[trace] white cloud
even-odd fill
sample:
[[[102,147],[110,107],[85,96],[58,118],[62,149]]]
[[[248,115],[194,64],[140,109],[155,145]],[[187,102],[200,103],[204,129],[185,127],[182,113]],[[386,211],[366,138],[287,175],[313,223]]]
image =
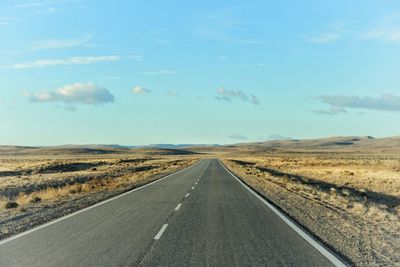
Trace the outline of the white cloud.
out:
[[[223,88],[219,88],[217,91],[217,92],[219,96],[216,97],[217,100],[220,101],[232,102],[232,98],[236,98],[242,100],[240,101],[251,103],[255,105],[257,105],[260,103],[258,97],[254,96],[256,95],[251,95],[249,96],[245,93],[243,91],[237,90],[228,90]]]
[[[26,8],[39,7],[44,6],[44,3],[34,2],[36,3],[26,3],[18,4],[13,7],[17,8]]]
[[[135,86],[132,90],[132,91],[134,94],[143,95],[151,93],[151,90],[143,88],[144,87],[139,86]]]
[[[329,114],[331,115],[346,112],[345,108],[366,109],[386,111],[400,111],[400,97],[392,94],[384,94],[378,97],[342,96],[339,95],[335,96],[325,95],[317,97],[317,100],[321,101],[322,103],[329,104],[331,107],[329,111],[321,111],[313,112],[318,113]]]
[[[291,137],[278,134],[271,134],[266,137],[261,136],[257,138],[258,141],[275,140],[275,141],[280,140],[289,140],[293,139]]]
[[[290,140],[293,138],[286,136],[285,136],[278,134],[271,134],[268,136],[268,140]]]
[[[343,34],[349,33],[348,32],[345,28],[345,23],[341,22],[335,22],[328,25],[326,30],[324,32],[317,34],[313,35],[305,34],[301,34],[300,37],[304,38],[307,42],[321,44],[330,44],[336,42],[340,39],[342,38]]]
[[[400,12],[382,18],[375,23],[369,30],[361,34],[361,39],[379,40],[384,42],[395,43],[400,43]]]
[[[23,69],[38,68],[55,66],[68,65],[73,65],[92,64],[100,62],[109,62],[121,60],[121,56],[114,55],[112,56],[99,56],[77,57],[71,57],[63,59],[41,59],[33,61],[20,63],[16,63],[12,65],[6,67],[6,68],[19,69]]]
[[[68,104],[71,110],[73,104],[81,104],[96,105],[100,105],[105,103],[114,102],[114,96],[105,88],[99,86],[93,83],[74,83],[76,84],[66,85],[53,91],[45,91],[37,93],[30,93],[26,92],[25,95],[29,100],[31,102],[37,103],[50,102],[60,102]]]
[[[159,71],[155,71],[141,72],[137,74],[142,75],[155,76],[162,75],[175,75],[180,73],[178,71],[164,70],[157,70]]]
[[[72,39],[50,39],[41,41],[34,44],[32,46],[31,50],[51,49],[66,48],[82,46],[87,45],[88,41],[92,38],[89,35],[82,38]]]
[[[344,108],[335,106],[331,106],[329,109],[329,110],[320,109],[318,110],[312,110],[312,112],[316,114],[329,115],[336,115],[342,113],[347,113],[347,112]]]
[[[365,35],[365,39],[379,39],[383,41],[396,43],[400,43],[400,28],[398,29],[375,30],[370,32],[369,32]]]
[[[18,8],[32,8],[43,7],[49,5],[60,4],[78,2],[83,2],[87,0],[47,0],[49,1],[35,2],[29,2],[18,4],[13,7]]]
[[[15,17],[0,17],[0,26],[4,26],[9,24],[12,21],[18,21],[19,19]]]

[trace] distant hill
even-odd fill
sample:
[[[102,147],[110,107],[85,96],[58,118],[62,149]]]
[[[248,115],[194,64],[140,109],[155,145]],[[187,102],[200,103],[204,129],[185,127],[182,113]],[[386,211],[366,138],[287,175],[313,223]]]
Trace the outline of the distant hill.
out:
[[[272,150],[273,151],[299,151],[303,152],[312,151],[320,151],[325,152],[329,151],[338,152],[356,152],[358,151],[363,152],[367,151],[382,152],[391,152],[400,154],[400,136],[384,138],[374,138],[370,136],[359,137],[355,136],[351,136],[349,137],[332,137],[316,139],[310,139],[298,140],[300,139],[270,141],[251,143],[238,144],[230,146],[231,148],[252,149],[258,151]]]
[[[315,153],[324,152],[369,153],[387,153],[400,155],[400,136],[384,138],[374,138],[370,136],[356,137],[358,136],[341,136],[316,139],[305,139],[275,140],[260,142],[234,144],[230,145],[218,145],[214,144],[210,145],[192,144],[157,144],[142,146],[125,146],[116,144],[106,145],[70,145],[43,147],[11,146],[0,146],[0,155],[49,155],[53,156],[62,155],[79,155],[126,154],[137,154],[142,153],[150,155],[188,155],[198,153],[232,153],[251,152],[255,153],[276,152]]]
[[[39,155],[44,156],[73,155],[93,155],[116,154],[137,154],[160,155],[186,155],[195,154],[197,153],[184,148],[188,145],[171,145],[167,144],[143,146],[123,146],[114,144],[112,145],[72,145],[50,146],[37,147],[17,146],[0,146],[0,156],[19,156],[23,155],[30,156],[35,156]]]

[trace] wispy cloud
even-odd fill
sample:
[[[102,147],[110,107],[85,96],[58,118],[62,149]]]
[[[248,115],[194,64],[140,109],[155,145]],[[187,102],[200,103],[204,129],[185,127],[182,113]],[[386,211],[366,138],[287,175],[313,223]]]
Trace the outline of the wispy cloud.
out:
[[[346,31],[344,25],[342,22],[334,22],[336,23],[331,23],[324,32],[312,35],[308,34],[301,34],[300,37],[304,38],[307,42],[321,44],[330,44],[336,42],[341,38],[342,38],[343,34],[347,33],[347,29]]]
[[[31,2],[33,3],[26,3],[18,4],[13,7],[17,8],[25,8],[40,7],[45,5],[45,3],[35,2]]]
[[[132,93],[139,95],[145,95],[151,93],[151,90],[144,88],[140,86],[136,86],[132,89]]]
[[[15,17],[0,17],[0,27],[3,26],[7,25],[12,21],[18,21],[19,19]]]
[[[34,103],[55,102],[59,102],[68,104],[71,108],[73,104],[81,104],[96,105],[96,106],[107,103],[114,102],[114,96],[105,88],[99,86],[93,83],[74,83],[76,84],[66,85],[57,89],[48,91],[44,91],[37,93],[33,93],[25,92],[25,96],[27,97],[29,101]]]
[[[232,134],[228,137],[235,140],[247,140],[248,138],[247,136],[240,134]]]
[[[168,75],[174,75],[179,74],[179,71],[165,70],[160,70],[156,71],[140,72],[137,74],[142,75],[151,76]]]
[[[51,39],[40,41],[35,43],[31,46],[31,50],[53,49],[66,48],[76,47],[83,46],[90,46],[88,43],[89,41],[92,37],[89,35],[81,38],[71,39]]]
[[[271,134],[266,138],[269,140],[288,140],[292,139],[292,138],[288,136],[284,136],[279,134]]]
[[[46,1],[42,1],[30,2],[21,3],[14,5],[14,8],[28,10],[33,16],[45,14],[54,13],[62,11],[63,7],[60,5],[65,4],[67,4],[77,2],[84,2],[87,0],[50,0]]]
[[[363,109],[377,110],[386,111],[400,111],[400,97],[392,94],[384,94],[379,97],[373,97],[365,96],[367,97],[353,96],[341,96],[339,95],[335,96],[325,95],[317,97],[320,102],[331,105],[330,111],[324,111],[324,114],[328,114],[332,115],[341,113],[346,112],[346,108]],[[323,114],[321,111],[318,113]]]
[[[271,134],[266,137],[259,137],[256,139],[260,141],[271,140],[289,140],[293,139],[291,137],[278,134]]]
[[[220,88],[217,90],[218,96],[215,98],[219,101],[233,102],[232,101],[233,98],[239,99],[244,102],[253,103],[251,104],[257,105],[260,103],[258,97],[257,97],[254,95],[248,95],[242,91],[238,90],[229,90],[222,88]]]
[[[347,112],[344,108],[335,106],[331,106],[328,110],[321,109],[317,110],[312,110],[312,112],[316,114],[327,115],[336,115],[342,113],[347,113]]]
[[[198,26],[196,33],[200,39],[216,41],[223,42],[244,44],[255,45],[263,45],[266,43],[264,41],[246,37],[238,36],[238,34],[234,32],[238,23],[234,18],[233,13],[227,10],[224,10],[216,12],[204,16]]]
[[[46,2],[46,3],[51,4],[59,4],[68,3],[81,2],[85,2],[88,0],[49,0],[47,1]]]
[[[175,97],[179,96],[179,93],[177,91],[173,90],[169,90],[165,95],[169,97]]]
[[[29,2],[17,4],[13,7],[18,8],[34,8],[41,7],[49,5],[60,4],[70,3],[77,2],[84,2],[87,0],[47,0],[49,1],[33,2]]]
[[[108,62],[117,61],[122,59],[122,57],[117,55],[110,56],[99,56],[77,57],[71,57],[63,59],[41,59],[33,61],[20,63],[16,63],[2,68],[18,69],[22,69],[39,68],[56,66],[71,65],[77,65],[92,64],[102,62]]]
[[[378,40],[391,43],[400,43],[400,12],[382,18],[377,21],[369,30],[361,34],[361,38],[363,39]]]

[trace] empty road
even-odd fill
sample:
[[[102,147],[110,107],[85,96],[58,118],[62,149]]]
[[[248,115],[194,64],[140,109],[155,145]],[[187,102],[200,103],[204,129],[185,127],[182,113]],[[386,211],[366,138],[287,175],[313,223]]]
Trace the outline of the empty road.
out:
[[[171,266],[335,266],[335,259],[330,260],[291,227],[269,207],[225,169],[217,159],[205,159],[189,168],[101,204],[13,238],[0,242],[0,266]]]

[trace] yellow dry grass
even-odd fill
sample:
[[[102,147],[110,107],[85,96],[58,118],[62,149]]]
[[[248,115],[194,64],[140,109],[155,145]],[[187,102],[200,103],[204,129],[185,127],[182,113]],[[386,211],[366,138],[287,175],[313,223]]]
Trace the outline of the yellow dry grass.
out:
[[[14,190],[14,196],[7,197],[0,194],[0,212],[5,210],[7,202],[16,202],[22,211],[31,204],[38,203],[47,203],[62,200],[66,200],[89,193],[93,193],[107,190],[109,191],[138,184],[144,183],[154,175],[171,172],[190,165],[197,159],[194,157],[182,157],[178,156],[156,157],[122,157],[120,156],[115,158],[109,158],[81,159],[72,157],[68,159],[28,159],[24,158],[10,159],[0,159],[3,172],[16,173],[16,175],[11,175],[4,177],[0,180],[0,192],[7,193],[7,191]],[[83,170],[76,170],[76,166],[84,166]],[[71,172],[67,168],[73,168]],[[26,188],[31,188],[27,192]],[[90,179],[85,180],[88,176]],[[89,164],[87,168],[85,164]]]
[[[277,153],[251,153],[245,152],[240,154],[232,152],[225,154],[223,162],[247,183],[274,203],[324,241],[351,259],[355,265],[366,266],[390,266],[399,261],[398,250],[400,246],[398,235],[400,228],[400,161],[398,157],[373,156],[373,152],[366,157],[362,155],[330,154],[310,155],[306,153],[288,153],[284,155]]]

